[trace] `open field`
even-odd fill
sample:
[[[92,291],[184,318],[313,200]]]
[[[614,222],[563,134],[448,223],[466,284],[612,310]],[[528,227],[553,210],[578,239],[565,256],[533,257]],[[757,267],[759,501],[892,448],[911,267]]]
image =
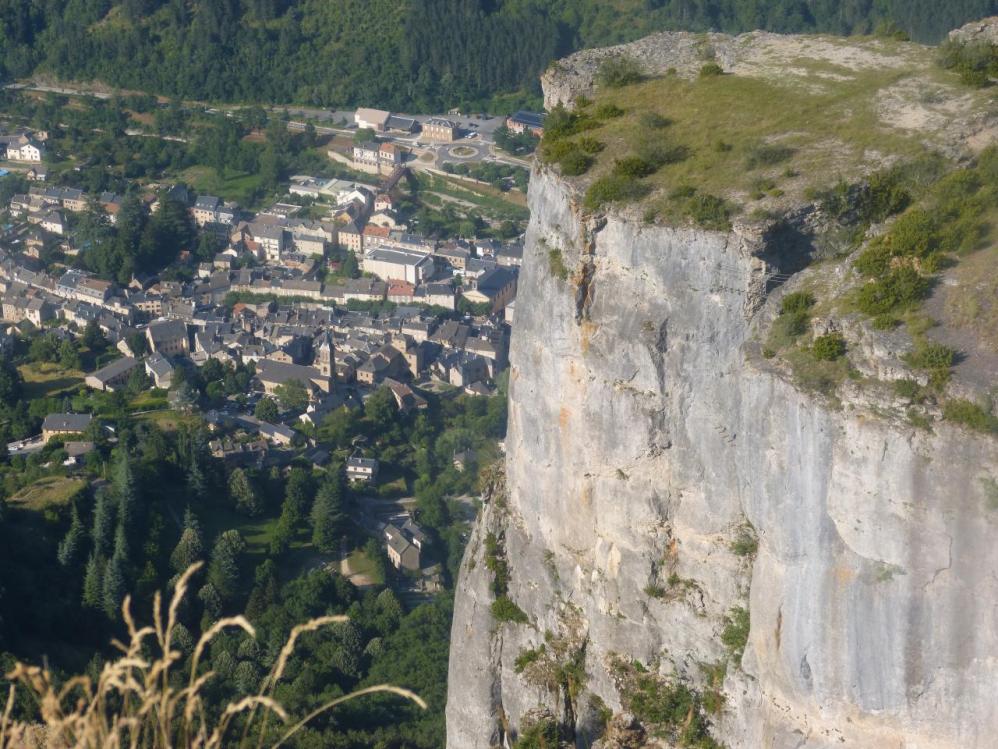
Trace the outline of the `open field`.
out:
[[[55,364],[44,362],[34,362],[17,367],[24,381],[24,397],[29,400],[39,398],[52,397],[74,389],[83,382],[84,374],[78,370],[65,370]]]
[[[184,170],[179,176],[200,194],[210,194],[245,205],[251,204],[255,198],[255,194],[261,184],[261,178],[259,174],[250,174],[227,170],[224,177],[220,177],[212,167],[196,166]]]
[[[43,511],[50,508],[62,506],[68,503],[71,498],[86,486],[86,480],[54,476],[39,479],[32,484],[21,489],[7,500],[14,506],[37,511]]]

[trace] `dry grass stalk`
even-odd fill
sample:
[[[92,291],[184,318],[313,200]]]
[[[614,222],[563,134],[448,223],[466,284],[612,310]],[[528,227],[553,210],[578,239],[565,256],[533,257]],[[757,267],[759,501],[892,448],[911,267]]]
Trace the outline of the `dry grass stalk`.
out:
[[[255,628],[242,616],[221,618],[202,634],[189,661],[186,686],[179,687],[175,665],[183,661],[183,654],[172,646],[180,606],[201,563],[195,563],[178,579],[164,622],[160,592],[156,592],[153,603],[153,625],[139,628],[132,617],[130,596],[123,601],[122,614],[129,636],[128,644],[111,640],[121,656],[105,664],[95,684],[89,676],[74,676],[59,686],[50,670],[19,663],[5,677],[11,683],[0,716],[0,749],[26,749],[40,746],[49,749],[217,749],[234,746],[262,746],[272,737],[267,724],[272,713],[287,726],[292,719],[272,695],[300,636],[327,625],[348,621],[345,616],[324,616],[294,627],[270,673],[261,682],[258,692],[226,705],[214,719],[205,708],[201,690],[215,676],[212,671],[197,673],[205,649],[218,634],[228,629],[238,629],[255,638]],[[315,717],[350,699],[377,692],[393,693],[410,700],[425,709],[427,704],[411,691],[388,685],[380,685],[359,690],[331,701],[290,726],[272,746],[279,748]],[[12,717],[18,687],[34,700],[38,720],[27,723]],[[245,720],[240,741],[229,741],[227,734],[237,716]],[[159,655],[146,656],[150,650]]]

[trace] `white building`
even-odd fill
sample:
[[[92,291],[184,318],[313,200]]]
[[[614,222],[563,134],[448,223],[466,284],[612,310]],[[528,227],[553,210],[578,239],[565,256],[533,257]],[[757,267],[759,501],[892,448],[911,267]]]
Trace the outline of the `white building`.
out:
[[[386,280],[391,279],[402,280],[415,285],[420,284],[433,275],[435,268],[432,256],[414,252],[392,248],[382,247],[376,247],[364,255],[363,262],[363,270]]]
[[[390,112],[382,110],[367,108],[360,108],[356,110],[354,118],[358,128],[368,128],[378,132],[382,132],[386,130],[388,120],[390,116]]]
[[[283,227],[279,225],[263,225],[253,228],[253,234],[254,240],[258,243],[264,255],[267,262],[278,263],[285,248],[285,232]]]
[[[44,148],[34,142],[24,134],[17,136],[6,136],[0,139],[0,145],[4,146],[6,158],[10,160],[39,163],[41,162],[44,154]]]

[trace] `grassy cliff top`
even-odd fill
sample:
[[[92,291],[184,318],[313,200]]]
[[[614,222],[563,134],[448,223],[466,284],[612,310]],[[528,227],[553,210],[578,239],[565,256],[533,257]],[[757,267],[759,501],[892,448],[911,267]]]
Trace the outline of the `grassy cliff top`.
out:
[[[645,204],[646,213],[675,217],[693,191],[725,201],[728,215],[779,212],[816,190],[827,188],[841,178],[851,182],[883,167],[936,152],[952,160],[979,149],[998,137],[998,108],[992,89],[965,86],[958,75],[937,65],[938,49],[891,39],[870,38],[790,37],[757,33],[740,37],[668,35],[670,54],[651,58],[632,56],[628,45],[594,63],[588,58],[571,57],[546,76],[545,87],[574,110],[553,109],[541,157],[560,166],[565,176],[583,176],[591,209],[612,202]],[[589,82],[584,84],[581,69],[589,70]]]
[[[942,49],[882,38],[783,37],[758,33],[738,37],[665,34],[614,50],[579,53],[545,75],[545,93],[551,109],[539,157],[578,185],[586,211],[617,210],[645,221],[729,231],[733,224],[756,225],[785,284],[760,320],[759,353],[788,372],[802,388],[832,396],[848,387],[877,393],[878,413],[894,413],[925,429],[941,418],[998,437],[998,119],[998,19],[984,24],[992,39],[956,40]],[[779,226],[792,224],[793,246],[781,246]]]

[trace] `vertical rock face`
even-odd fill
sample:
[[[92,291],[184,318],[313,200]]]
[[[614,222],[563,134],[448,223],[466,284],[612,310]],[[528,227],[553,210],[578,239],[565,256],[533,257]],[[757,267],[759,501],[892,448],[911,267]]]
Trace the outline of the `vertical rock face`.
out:
[[[719,634],[734,607],[748,608],[752,627],[740,667],[730,663],[723,685],[724,708],[712,718],[712,735],[729,747],[987,747],[998,733],[998,543],[998,511],[989,508],[990,479],[998,476],[998,452],[993,441],[943,426],[930,433],[879,420],[846,395],[835,406],[794,388],[751,353],[750,333],[779,250],[762,237],[648,226],[612,216],[597,224],[579,217],[569,186],[545,171],[535,171],[530,186],[531,213],[513,337],[506,486],[487,506],[468,546],[455,602],[447,715],[449,749],[485,749],[517,736],[526,715],[540,706],[573,728],[580,747],[598,738],[596,696],[612,711],[624,710],[628,701],[612,664],[636,661],[697,686],[704,682],[702,666],[730,657]],[[530,671],[518,658],[546,641],[548,650],[577,654],[585,670],[581,685],[568,691]],[[509,568],[508,597],[529,617],[529,623],[496,623],[490,611],[493,595],[486,537],[501,538]],[[738,556],[731,544],[750,525],[759,541],[756,554]]]

